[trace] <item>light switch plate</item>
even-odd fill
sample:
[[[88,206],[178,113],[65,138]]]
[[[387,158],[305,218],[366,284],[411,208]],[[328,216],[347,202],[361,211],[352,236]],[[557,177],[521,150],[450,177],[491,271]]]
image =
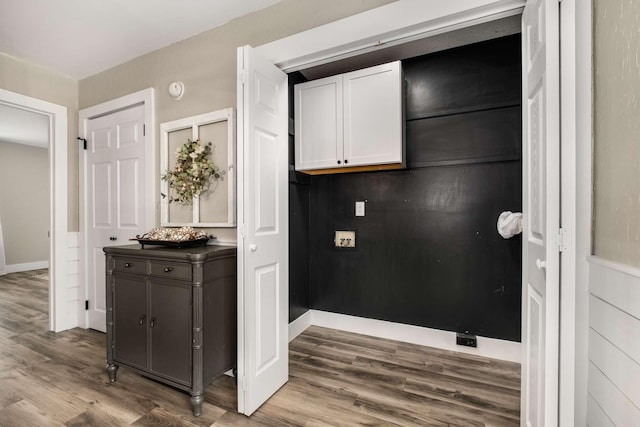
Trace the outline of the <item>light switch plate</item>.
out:
[[[335,247],[342,248],[355,248],[356,240],[355,231],[339,231],[335,230]]]
[[[355,216],[358,217],[364,217],[365,215],[365,202],[363,201],[356,201],[355,204]]]

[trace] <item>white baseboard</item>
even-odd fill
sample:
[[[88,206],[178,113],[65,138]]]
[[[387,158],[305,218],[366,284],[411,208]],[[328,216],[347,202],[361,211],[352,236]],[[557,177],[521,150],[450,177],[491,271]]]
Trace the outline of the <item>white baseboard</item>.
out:
[[[309,310],[300,316],[289,324],[289,342],[290,342],[307,329],[311,325],[312,315],[312,310]]]
[[[521,363],[521,343],[478,336],[476,348],[461,346],[456,345],[456,333],[452,332],[410,325],[315,310],[310,310],[289,324],[289,336],[290,342],[308,327],[312,325],[330,328],[377,337],[421,345],[445,350],[449,350],[512,362]]]
[[[47,268],[49,267],[49,261],[38,261],[36,262],[32,262],[6,265],[6,272],[9,273],[28,271]]]

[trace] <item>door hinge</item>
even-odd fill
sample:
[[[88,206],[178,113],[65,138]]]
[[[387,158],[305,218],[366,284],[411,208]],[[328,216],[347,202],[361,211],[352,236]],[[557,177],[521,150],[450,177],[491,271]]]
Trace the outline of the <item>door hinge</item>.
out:
[[[246,238],[246,226],[245,224],[241,224],[240,227],[239,226],[241,236],[243,239]]]
[[[240,71],[238,77],[242,84],[246,84],[248,79],[248,75],[246,70],[242,69],[244,70]]]
[[[89,300],[85,300],[85,310],[89,310]]]
[[[146,126],[147,125],[143,124],[143,136],[146,136]]]
[[[242,387],[242,391],[245,392],[246,392],[246,377],[244,376],[243,375],[241,383]]]
[[[566,231],[562,228],[560,228],[556,237],[556,243],[558,247],[559,252],[564,252],[566,249]]]
[[[83,146],[84,150],[87,150],[87,139],[85,138],[77,137],[77,141],[78,140],[82,142],[83,142]]]

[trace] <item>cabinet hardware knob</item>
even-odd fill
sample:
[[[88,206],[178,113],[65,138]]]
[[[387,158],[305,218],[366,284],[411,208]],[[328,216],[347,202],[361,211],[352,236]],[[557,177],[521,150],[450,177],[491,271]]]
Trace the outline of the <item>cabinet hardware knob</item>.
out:
[[[116,241],[117,239],[117,237],[113,236],[112,235],[109,239],[112,241]]]
[[[156,322],[156,318],[154,317],[152,317],[150,323],[150,327],[153,327],[151,328],[155,327]]]
[[[257,244],[253,243],[254,244],[250,244],[249,249],[250,247],[251,252],[256,252],[257,250]]]
[[[539,270],[546,269],[546,261],[540,260],[541,259],[536,259],[536,268]]]
[[[172,271],[174,269],[171,267],[165,267],[164,270],[164,272],[168,272],[167,273]]]
[[[337,164],[341,164],[341,161],[339,160],[338,159]]]
[[[139,322],[138,320],[139,325],[143,325],[146,319],[146,316],[145,315],[141,315],[139,318]]]
[[[344,164],[348,164],[348,160],[346,158],[344,161]]]
[[[130,263],[126,263],[124,264],[125,268],[129,268],[133,265]]]

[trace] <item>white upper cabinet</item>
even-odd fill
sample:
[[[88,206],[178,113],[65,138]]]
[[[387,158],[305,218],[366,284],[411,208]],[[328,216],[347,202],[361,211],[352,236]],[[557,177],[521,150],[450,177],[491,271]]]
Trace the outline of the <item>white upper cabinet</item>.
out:
[[[296,144],[295,148],[296,166],[297,170],[333,168],[343,163],[343,101],[342,97],[343,89],[343,83],[342,74],[301,84],[295,86],[295,132]]]
[[[400,168],[404,167],[403,77],[400,60],[391,63],[295,85],[295,152],[296,170],[312,173],[325,173]]]

